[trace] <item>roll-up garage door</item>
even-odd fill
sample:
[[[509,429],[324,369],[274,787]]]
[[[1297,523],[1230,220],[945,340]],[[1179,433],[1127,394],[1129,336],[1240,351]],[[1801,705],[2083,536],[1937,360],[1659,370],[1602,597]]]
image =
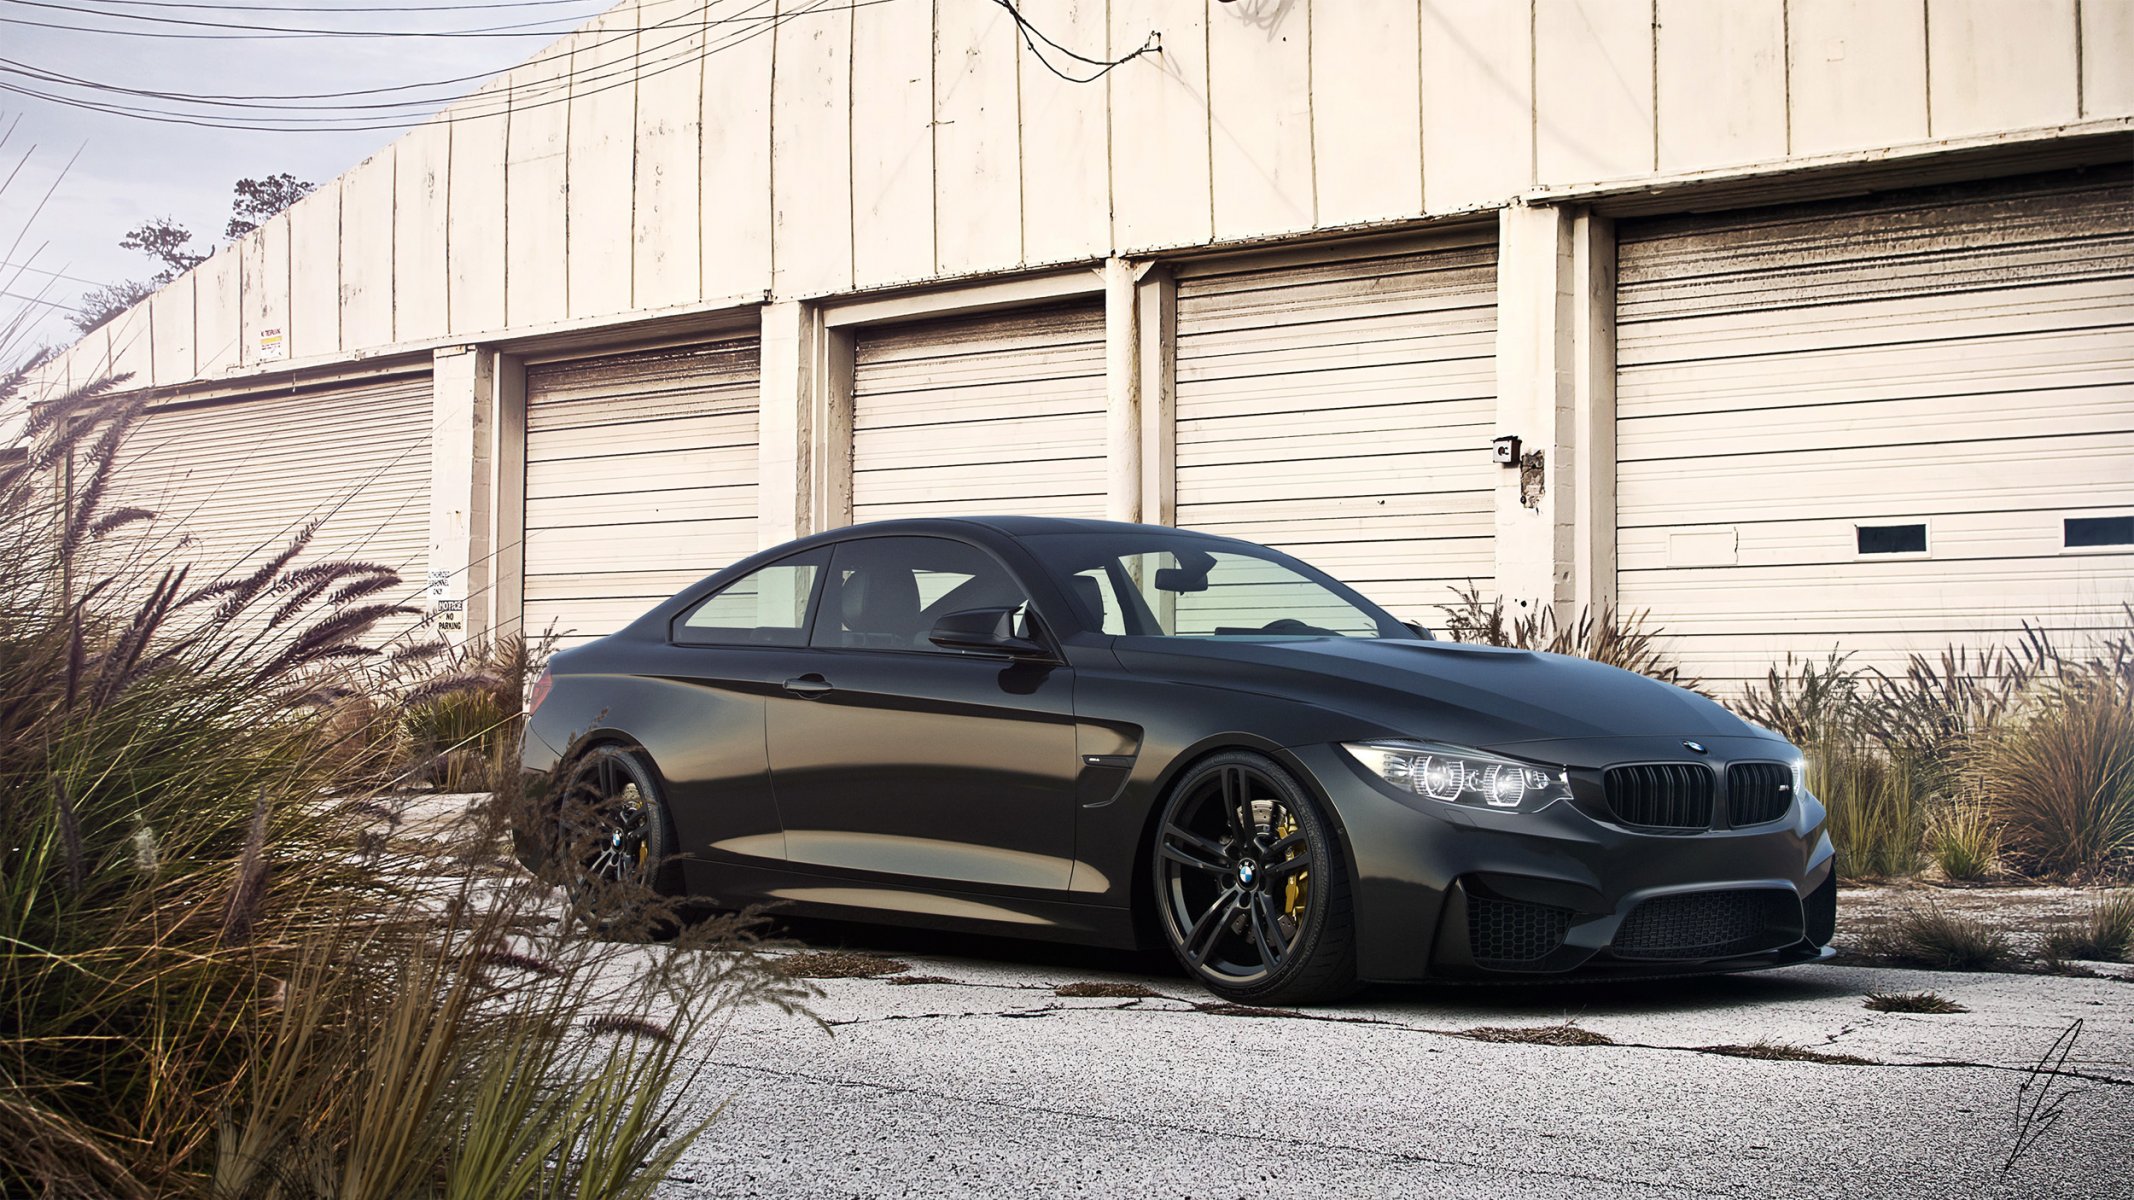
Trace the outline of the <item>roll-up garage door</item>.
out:
[[[524,625],[533,634],[554,630],[566,646],[615,631],[687,584],[757,550],[758,352],[753,338],[530,366],[527,375]]]
[[[415,603],[423,593],[430,529],[432,382],[427,371],[366,384],[174,404],[151,409],[120,451],[103,508],[140,507],[157,513],[154,531],[162,547],[174,533],[191,539],[171,556],[190,567],[189,584],[232,578],[281,552],[301,529],[316,522],[316,530],[296,565],[348,560],[385,566],[401,573],[404,588],[377,596],[380,601]]]
[[[1177,523],[1275,545],[1314,563],[1406,618],[1435,621],[1457,587],[1493,588],[1494,479],[1488,451],[1494,417],[1495,249],[1493,230],[1423,248],[1331,261],[1267,261],[1193,269],[1179,278],[1177,305]]]
[[[1105,341],[1102,304],[1078,304],[1056,308],[936,320],[861,332],[854,349],[853,509],[855,522],[918,515],[995,514],[1102,517],[1106,510],[1105,433]]]
[[[1619,244],[1618,595],[1623,606],[1650,609],[1691,671],[1727,689],[1790,653],[1819,657],[1841,647],[1860,665],[1899,668],[1907,651],[2005,641],[2027,620],[2079,641],[2078,631],[2115,620],[2134,584],[2134,197],[2124,168],[1901,193],[1861,200],[1622,225]]]

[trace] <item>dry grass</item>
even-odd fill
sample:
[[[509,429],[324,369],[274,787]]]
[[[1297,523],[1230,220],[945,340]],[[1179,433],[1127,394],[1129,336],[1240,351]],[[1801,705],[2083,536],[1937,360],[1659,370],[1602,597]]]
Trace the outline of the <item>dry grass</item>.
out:
[[[451,827],[395,839],[396,785],[408,774],[404,742],[374,719],[408,699],[445,699],[468,687],[397,604],[398,576],[374,563],[311,560],[309,527],[258,563],[182,563],[184,549],[108,492],[112,465],[141,411],[97,384],[35,410],[28,457],[0,467],[0,943],[0,997],[0,1196],[298,1200],[647,1195],[710,1115],[681,1105],[700,1055],[683,1051],[711,1015],[737,1003],[795,1004],[807,989],[769,973],[747,917],[708,922],[667,946],[643,948],[591,939],[584,909],[559,906],[549,882],[495,871],[506,823],[549,819],[509,786]],[[606,928],[634,938],[665,917],[668,901],[622,883],[584,899]],[[517,734],[508,711],[498,741]]]
[[[2030,874],[2078,879],[2105,878],[2124,871],[2134,848],[2134,692],[2120,676],[2100,672],[2096,677],[2062,682],[2024,717],[2007,722],[1980,741],[1972,754],[1972,782],[2000,829],[2006,852]]]
[[[1872,1060],[1853,1055],[1825,1052],[1788,1044],[1759,1041],[1754,1043],[1717,1045],[1697,1048],[1700,1053],[1757,1060],[1815,1063],[1829,1065],[1864,1066],[1880,1065]]]
[[[1558,624],[1552,608],[1540,604],[1521,614],[1508,616],[1503,596],[1484,601],[1479,589],[1471,584],[1465,589],[1454,588],[1455,602],[1440,608],[1446,614],[1445,635],[1457,641],[1541,651],[1586,658],[1649,676],[1681,687],[1696,688],[1697,681],[1685,675],[1660,647],[1661,629],[1647,626],[1647,612],[1582,609],[1575,622],[1567,626]]]
[[[906,986],[933,985],[954,985],[960,982],[948,977],[936,975],[895,975],[884,978],[884,982],[891,985]]]
[[[858,952],[838,950],[834,951],[801,951],[778,957],[773,968],[781,976],[792,979],[829,979],[874,978],[901,974],[910,970],[909,963]]]
[[[2015,959],[2007,934],[1982,921],[1949,912],[1932,903],[1910,910],[1868,933],[1861,945],[1863,955],[1895,964],[1950,970],[1983,971],[2005,967]]]
[[[2134,893],[2121,893],[2099,902],[2077,923],[2051,930],[2044,939],[2043,956],[2048,963],[2057,964],[2072,961],[2117,962],[2134,961]]]
[[[1528,1027],[1484,1026],[1461,1031],[1458,1036],[1484,1042],[1571,1047],[1616,1045],[1614,1040],[1604,1035],[1567,1021],[1555,1025]]]
[[[1880,1012],[1922,1014],[1960,1014],[1971,1010],[1931,991],[1896,993],[1871,992],[1864,998],[1863,1007]]]
[[[1059,985],[1054,992],[1056,996],[1064,998],[1110,998],[1131,999],[1162,998],[1162,994],[1140,984],[1125,982],[1093,981],[1080,981]]]
[[[1973,801],[1956,801],[1943,806],[1928,819],[1928,852],[1946,880],[1960,883],[1985,881],[1999,874],[2000,828],[1984,804]]]

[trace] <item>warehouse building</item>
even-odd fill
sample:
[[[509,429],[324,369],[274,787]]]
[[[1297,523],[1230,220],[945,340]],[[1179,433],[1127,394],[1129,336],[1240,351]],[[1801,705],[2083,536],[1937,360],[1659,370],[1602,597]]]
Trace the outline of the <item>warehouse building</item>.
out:
[[[1432,622],[1458,586],[1572,614],[1589,605],[1648,610],[1689,672],[1726,687],[1789,653],[1895,666],[1910,649],[1999,640],[2028,620],[2066,634],[2112,624],[2134,580],[2134,3],[2082,0],[1025,0],[1032,38],[996,0],[627,0],[224,250],[62,356],[45,388],[125,370],[155,403],[121,478],[209,548],[252,549],[321,516],[320,547],[399,565],[454,628],[603,633],[723,563],[808,531],[897,515],[1006,511],[1139,519],[1236,534],[1295,550],[1407,617]]]

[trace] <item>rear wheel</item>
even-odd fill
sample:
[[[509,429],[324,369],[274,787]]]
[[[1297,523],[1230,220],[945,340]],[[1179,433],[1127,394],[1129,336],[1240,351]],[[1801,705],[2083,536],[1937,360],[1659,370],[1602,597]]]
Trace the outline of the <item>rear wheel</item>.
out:
[[[625,905],[633,898],[644,899],[647,891],[664,897],[679,892],[679,863],[675,860],[672,826],[654,774],[641,753],[621,746],[600,746],[586,752],[576,761],[561,796],[557,816],[558,864],[580,909],[597,912]]]
[[[1174,785],[1158,819],[1152,856],[1157,917],[1171,950],[1188,972],[1217,995],[1242,1003],[1298,1003],[1339,998],[1355,990],[1354,937],[1348,881],[1331,821],[1289,773],[1266,756],[1240,751],[1219,754],[1195,766]]]

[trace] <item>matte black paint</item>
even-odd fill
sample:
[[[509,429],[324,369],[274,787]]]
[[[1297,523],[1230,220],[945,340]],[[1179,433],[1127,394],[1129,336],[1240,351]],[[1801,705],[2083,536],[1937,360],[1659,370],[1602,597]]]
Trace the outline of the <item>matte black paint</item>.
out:
[[[616,634],[554,657],[552,690],[532,720],[523,763],[537,789],[578,749],[611,741],[642,747],[665,783],[689,891],[726,905],[776,901],[799,913],[1110,944],[1132,944],[1152,816],[1169,780],[1206,753],[1255,748],[1283,762],[1333,813],[1353,880],[1361,975],[1385,980],[1486,972],[1466,954],[1460,880],[1498,895],[1576,909],[1569,947],[1545,965],[1632,974],[1686,967],[1613,960],[1601,952],[1631,906],[1668,891],[1770,885],[1808,896],[1829,881],[1833,855],[1818,802],[1802,795],[1781,820],[1750,829],[1658,833],[1612,823],[1600,787],[1604,767],[1635,762],[1705,762],[1722,775],[1731,761],[1790,761],[1794,748],[1699,695],[1582,659],[1405,637],[1248,642],[1110,636],[1087,629],[1042,561],[1048,534],[1159,531],[1103,522],[1007,517],[883,522],[833,531],[763,552],[697,583]],[[671,619],[722,584],[804,547],[890,534],[948,537],[990,550],[1026,587],[1058,653],[1031,658],[840,648],[674,645]],[[1422,738],[1569,766],[1575,799],[1530,814],[1457,807],[1395,790],[1372,778],[1339,745],[1378,738]],[[1777,953],[1689,965],[1717,971],[1818,957],[1828,933]]]

